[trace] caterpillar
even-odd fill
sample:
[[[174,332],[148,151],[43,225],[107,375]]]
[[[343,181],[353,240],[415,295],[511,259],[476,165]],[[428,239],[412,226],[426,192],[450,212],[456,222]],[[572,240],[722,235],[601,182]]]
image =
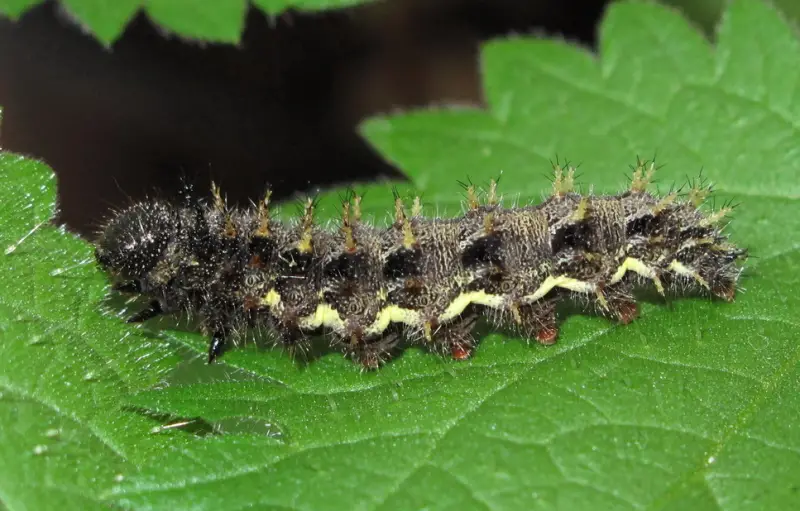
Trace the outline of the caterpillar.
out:
[[[485,189],[467,185],[462,215],[454,218],[426,218],[418,196],[409,207],[395,192],[394,221],[386,229],[373,226],[361,219],[361,197],[352,193],[342,201],[342,219],[334,230],[314,224],[315,201],[308,200],[300,217],[285,223],[271,217],[269,193],[248,208],[230,207],[213,183],[211,200],[190,197],[180,204],[159,200],[140,201],[111,216],[95,241],[95,255],[100,268],[109,274],[113,291],[148,297],[149,304],[127,320],[136,324],[164,314],[182,313],[199,317],[202,332],[210,338],[207,361],[211,363],[241,334],[254,327],[269,329],[279,343],[293,350],[304,347],[311,335],[328,334],[332,344],[370,370],[381,366],[404,338],[460,360],[468,358],[477,344],[471,330],[482,316],[496,326],[548,345],[558,338],[557,304],[569,299],[593,312],[625,324],[639,316],[634,292],[649,285],[662,295],[705,295],[733,301],[747,251],[731,244],[722,230],[731,205],[706,214],[700,209],[713,189],[700,180],[660,197],[647,191],[656,164],[637,159],[629,188],[616,196],[577,193],[573,166],[555,164],[552,192],[541,204],[505,207],[494,180]]]

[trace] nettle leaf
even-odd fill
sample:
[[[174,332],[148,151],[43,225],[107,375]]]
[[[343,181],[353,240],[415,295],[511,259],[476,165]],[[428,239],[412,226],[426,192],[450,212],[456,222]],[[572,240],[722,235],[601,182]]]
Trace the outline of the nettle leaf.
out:
[[[159,449],[159,443],[174,443],[161,436],[140,444],[139,439],[160,423],[140,415],[122,413],[120,406],[128,393],[154,387],[181,359],[175,346],[128,328],[117,319],[97,310],[106,293],[105,279],[92,264],[92,252],[86,243],[50,225],[55,199],[53,174],[45,165],[8,153],[0,153],[0,246],[5,253],[0,254],[0,329],[3,341],[3,362],[0,366],[0,482],[2,500],[9,509],[85,508],[100,503],[99,491],[126,477]]]
[[[732,2],[712,46],[674,12],[649,4],[614,4],[603,23],[599,58],[565,43],[520,38],[490,43],[482,52],[489,111],[441,110],[398,115],[367,123],[365,134],[413,179],[401,192],[421,191],[430,212],[453,216],[460,212],[458,179],[482,183],[502,172],[501,186],[509,196],[536,200],[549,189],[549,160],[557,155],[582,163],[582,182],[606,193],[621,190],[637,153],[666,164],[657,174],[664,189],[702,173],[717,184],[717,199],[741,202],[730,229],[734,241],[753,250],[744,291],[732,305],[697,298],[643,305],[642,317],[624,328],[595,317],[571,316],[564,321],[559,344],[546,348],[496,334],[486,334],[473,359],[457,363],[412,349],[376,373],[365,373],[336,353],[302,365],[278,350],[266,350],[251,344],[227,353],[216,366],[202,364],[207,341],[197,334],[126,326],[114,314],[121,306],[106,302],[106,283],[91,262],[90,246],[42,222],[52,214],[53,180],[45,166],[5,154],[0,159],[0,248],[16,247],[1,260],[0,319],[6,357],[0,368],[1,498],[9,509],[53,507],[55,501],[64,509],[111,506],[135,509],[423,509],[792,509],[800,505],[800,431],[794,426],[800,409],[800,380],[797,309],[800,305],[800,166],[794,141],[800,120],[796,96],[800,43],[773,9],[755,0]],[[388,185],[366,188],[365,204],[381,223],[391,203]],[[319,208],[331,220],[338,215],[335,192]]]
[[[207,42],[237,43],[243,30],[248,0],[58,0],[62,6],[103,43],[109,46],[121,35],[127,24],[140,9],[144,9],[150,18],[165,29],[180,36]],[[252,4],[261,9],[269,15],[277,15],[290,8],[311,11],[347,7],[364,3],[371,0],[252,0]],[[28,9],[43,2],[43,0],[0,0],[0,13],[17,19]]]

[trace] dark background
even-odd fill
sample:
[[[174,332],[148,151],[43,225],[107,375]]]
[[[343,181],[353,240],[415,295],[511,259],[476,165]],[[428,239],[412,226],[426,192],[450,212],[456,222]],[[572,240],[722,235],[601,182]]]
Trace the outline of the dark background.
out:
[[[184,175],[204,189],[211,178],[220,183],[231,201],[240,203],[261,193],[269,182],[277,199],[319,186],[401,175],[354,132],[359,120],[376,113],[445,102],[482,104],[478,59],[480,41],[519,31],[561,36],[593,47],[596,27],[607,2],[599,0],[388,0],[356,8],[314,14],[289,12],[271,20],[255,8],[249,11],[241,45],[200,45],[163,34],[140,13],[109,51],[68,21],[52,1],[31,9],[17,23],[0,18],[0,105],[4,105],[0,147],[46,160],[58,175],[62,222],[81,234],[92,235],[110,209],[151,193],[175,194]]]

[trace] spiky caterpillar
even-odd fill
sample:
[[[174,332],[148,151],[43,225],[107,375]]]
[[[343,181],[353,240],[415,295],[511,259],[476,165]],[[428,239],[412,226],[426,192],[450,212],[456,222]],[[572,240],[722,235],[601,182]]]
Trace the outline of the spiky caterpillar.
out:
[[[300,347],[309,334],[328,333],[333,343],[371,369],[377,367],[404,336],[458,359],[468,358],[475,344],[470,331],[481,314],[499,327],[516,329],[522,336],[550,345],[557,339],[556,304],[565,299],[575,299],[599,313],[627,324],[638,315],[633,293],[638,286],[653,285],[660,294],[704,293],[732,301],[746,251],[730,244],[719,225],[731,208],[705,214],[699,208],[711,189],[697,184],[685,194],[671,193],[661,198],[645,191],[654,171],[654,163],[639,161],[628,191],[617,195],[582,195],[574,192],[573,169],[556,166],[552,195],[540,205],[505,208],[493,182],[485,193],[469,187],[464,215],[448,219],[423,217],[418,197],[409,212],[396,196],[394,224],[383,230],[361,221],[360,196],[346,199],[339,229],[327,231],[313,223],[314,201],[309,201],[301,218],[287,225],[270,218],[269,194],[256,206],[246,209],[229,208],[215,187],[211,204],[193,200],[179,206],[160,201],[138,203],[112,217],[96,241],[96,259],[115,281],[114,290],[148,296],[151,304],[128,320],[138,323],[164,313],[187,313],[199,316],[203,332],[211,337],[208,362],[220,355],[231,337],[255,326],[268,326],[285,346]]]

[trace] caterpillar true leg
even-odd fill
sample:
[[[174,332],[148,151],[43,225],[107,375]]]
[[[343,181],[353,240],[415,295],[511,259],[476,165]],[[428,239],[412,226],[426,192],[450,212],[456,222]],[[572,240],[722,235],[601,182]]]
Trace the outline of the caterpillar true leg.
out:
[[[139,311],[127,319],[127,323],[141,323],[165,313],[159,300],[152,300],[147,307]]]
[[[439,350],[444,354],[449,354],[454,360],[467,360],[471,355],[474,347],[476,343],[472,331],[478,319],[478,314],[472,311],[469,311],[456,320],[440,327],[434,335]]]
[[[225,347],[226,341],[226,334],[221,330],[215,330],[212,335],[211,341],[209,345],[208,355],[208,359],[207,363],[209,364],[213,363],[216,358],[221,355]]]
[[[555,343],[558,337],[558,330],[556,315],[556,303],[552,300],[546,300],[546,301],[523,305],[519,306],[517,311],[518,321],[516,328],[519,334],[527,338],[534,338],[541,344],[546,345],[550,345]]]
[[[397,331],[388,331],[384,335],[377,339],[370,342],[360,344],[354,347],[349,347],[344,350],[349,353],[351,357],[360,363],[363,368],[369,370],[377,369],[391,357],[391,353],[401,340],[401,334]]]
[[[139,293],[142,291],[140,282],[137,280],[132,280],[130,281],[125,281],[117,283],[112,286],[112,290],[123,293],[127,293],[130,294],[135,293]]]

